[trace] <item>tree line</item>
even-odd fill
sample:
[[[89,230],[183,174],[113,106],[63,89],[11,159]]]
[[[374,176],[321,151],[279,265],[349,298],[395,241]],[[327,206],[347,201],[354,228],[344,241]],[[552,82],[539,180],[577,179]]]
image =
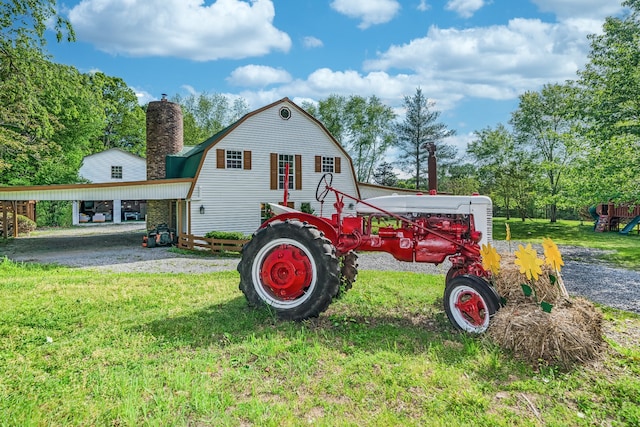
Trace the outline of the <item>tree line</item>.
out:
[[[545,84],[540,90],[523,93],[508,123],[477,130],[463,154],[445,141],[456,133],[439,120],[440,113],[421,88],[403,99],[403,114],[399,116],[376,96],[332,95],[315,103],[305,102],[301,106],[320,121],[351,155],[359,181],[406,188],[426,189],[428,145],[436,145],[439,191],[458,194],[477,192],[491,196],[497,208],[507,216],[531,217],[543,209],[552,222],[562,213],[603,201],[639,202],[640,198],[640,55],[637,47],[640,40],[640,0],[625,0],[626,14],[621,17],[610,17],[605,20],[602,34],[589,36],[591,48],[587,63],[572,81]],[[54,63],[47,54],[44,30],[51,21],[59,41],[76,39],[70,24],[56,13],[56,0],[13,0],[0,4],[0,185],[30,185],[80,182],[77,173],[84,156],[116,147],[143,156],[145,151],[145,106],[140,106],[135,93],[121,78],[98,72],[82,73],[73,67]],[[248,104],[244,99],[204,93],[170,98],[183,107],[185,145],[196,145],[248,113]],[[50,203],[46,221],[56,223],[60,204]]]

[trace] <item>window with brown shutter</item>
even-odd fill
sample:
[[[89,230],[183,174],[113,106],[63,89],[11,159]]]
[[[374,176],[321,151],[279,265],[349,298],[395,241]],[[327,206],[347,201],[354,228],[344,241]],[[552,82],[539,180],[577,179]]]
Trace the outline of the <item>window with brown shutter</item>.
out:
[[[252,165],[251,164],[251,151],[244,151],[243,154],[244,159],[244,163],[243,168],[246,170],[251,170]]]
[[[340,157],[331,157],[315,156],[315,172],[322,173],[340,173]]]
[[[216,149],[216,167],[220,169],[225,169],[225,150],[223,149]]]

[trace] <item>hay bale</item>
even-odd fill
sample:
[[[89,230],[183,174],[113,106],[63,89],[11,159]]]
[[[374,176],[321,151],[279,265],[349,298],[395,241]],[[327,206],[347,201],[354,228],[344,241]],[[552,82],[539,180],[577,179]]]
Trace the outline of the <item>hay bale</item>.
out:
[[[498,274],[493,276],[493,283],[499,295],[507,300],[507,304],[535,303],[536,301],[533,295],[528,297],[524,295],[521,284],[529,284],[525,274],[519,272],[519,266],[514,264],[515,256],[508,254],[502,254],[500,270]],[[534,284],[537,300],[538,302],[545,301],[554,304],[562,297],[562,291],[557,282],[552,285],[550,275],[555,275],[557,274],[546,264],[542,266],[542,273]]]
[[[557,282],[552,285],[550,275],[556,275],[548,265],[542,266],[542,273],[537,281],[530,283],[515,264],[513,255],[503,255],[500,272],[493,279],[497,292],[508,301],[493,317],[487,332],[487,337],[503,348],[512,352],[515,358],[522,360],[536,368],[543,366],[555,366],[562,369],[569,369],[576,365],[595,360],[599,357],[605,345],[602,328],[602,314],[592,303],[582,298],[572,298],[566,297]],[[521,284],[527,284],[535,289],[536,294],[528,297],[524,295]],[[542,300],[554,305],[550,313],[543,311],[539,304]]]
[[[593,327],[596,323],[590,322],[591,327],[587,327],[583,324],[576,322],[576,311],[573,306],[559,307],[553,309],[551,313],[547,313],[541,310],[539,306],[532,304],[503,307],[493,318],[487,333],[488,337],[503,348],[512,352],[514,357],[527,363],[536,368],[543,366],[555,366],[565,370],[597,359],[601,353],[604,345],[601,329]]]
[[[603,316],[600,310],[597,309],[593,303],[581,297],[564,299],[562,308],[566,308],[573,317],[574,322],[577,324],[591,336],[593,342],[599,342],[604,344],[603,335]]]

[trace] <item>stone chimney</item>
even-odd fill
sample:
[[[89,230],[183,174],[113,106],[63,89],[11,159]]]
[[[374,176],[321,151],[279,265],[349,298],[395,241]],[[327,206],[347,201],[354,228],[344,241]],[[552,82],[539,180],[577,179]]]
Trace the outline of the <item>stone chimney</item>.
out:
[[[166,179],[166,156],[180,152],[183,148],[183,124],[182,113],[180,105],[168,101],[164,93],[160,101],[153,101],[148,104],[146,116],[146,144],[147,180]],[[173,228],[176,228],[175,200],[147,200],[147,229],[154,229],[158,224],[164,223]]]

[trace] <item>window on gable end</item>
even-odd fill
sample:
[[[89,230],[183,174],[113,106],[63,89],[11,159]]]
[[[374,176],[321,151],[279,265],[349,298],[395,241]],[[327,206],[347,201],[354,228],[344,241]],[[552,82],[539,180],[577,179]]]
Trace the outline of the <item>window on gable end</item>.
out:
[[[332,157],[323,157],[322,160],[322,172],[329,172],[333,173],[334,171],[334,158]]]
[[[122,179],[123,177],[123,173],[122,166],[111,166],[111,178],[114,179]]]
[[[315,172],[322,173],[341,173],[340,157],[315,156]]]

